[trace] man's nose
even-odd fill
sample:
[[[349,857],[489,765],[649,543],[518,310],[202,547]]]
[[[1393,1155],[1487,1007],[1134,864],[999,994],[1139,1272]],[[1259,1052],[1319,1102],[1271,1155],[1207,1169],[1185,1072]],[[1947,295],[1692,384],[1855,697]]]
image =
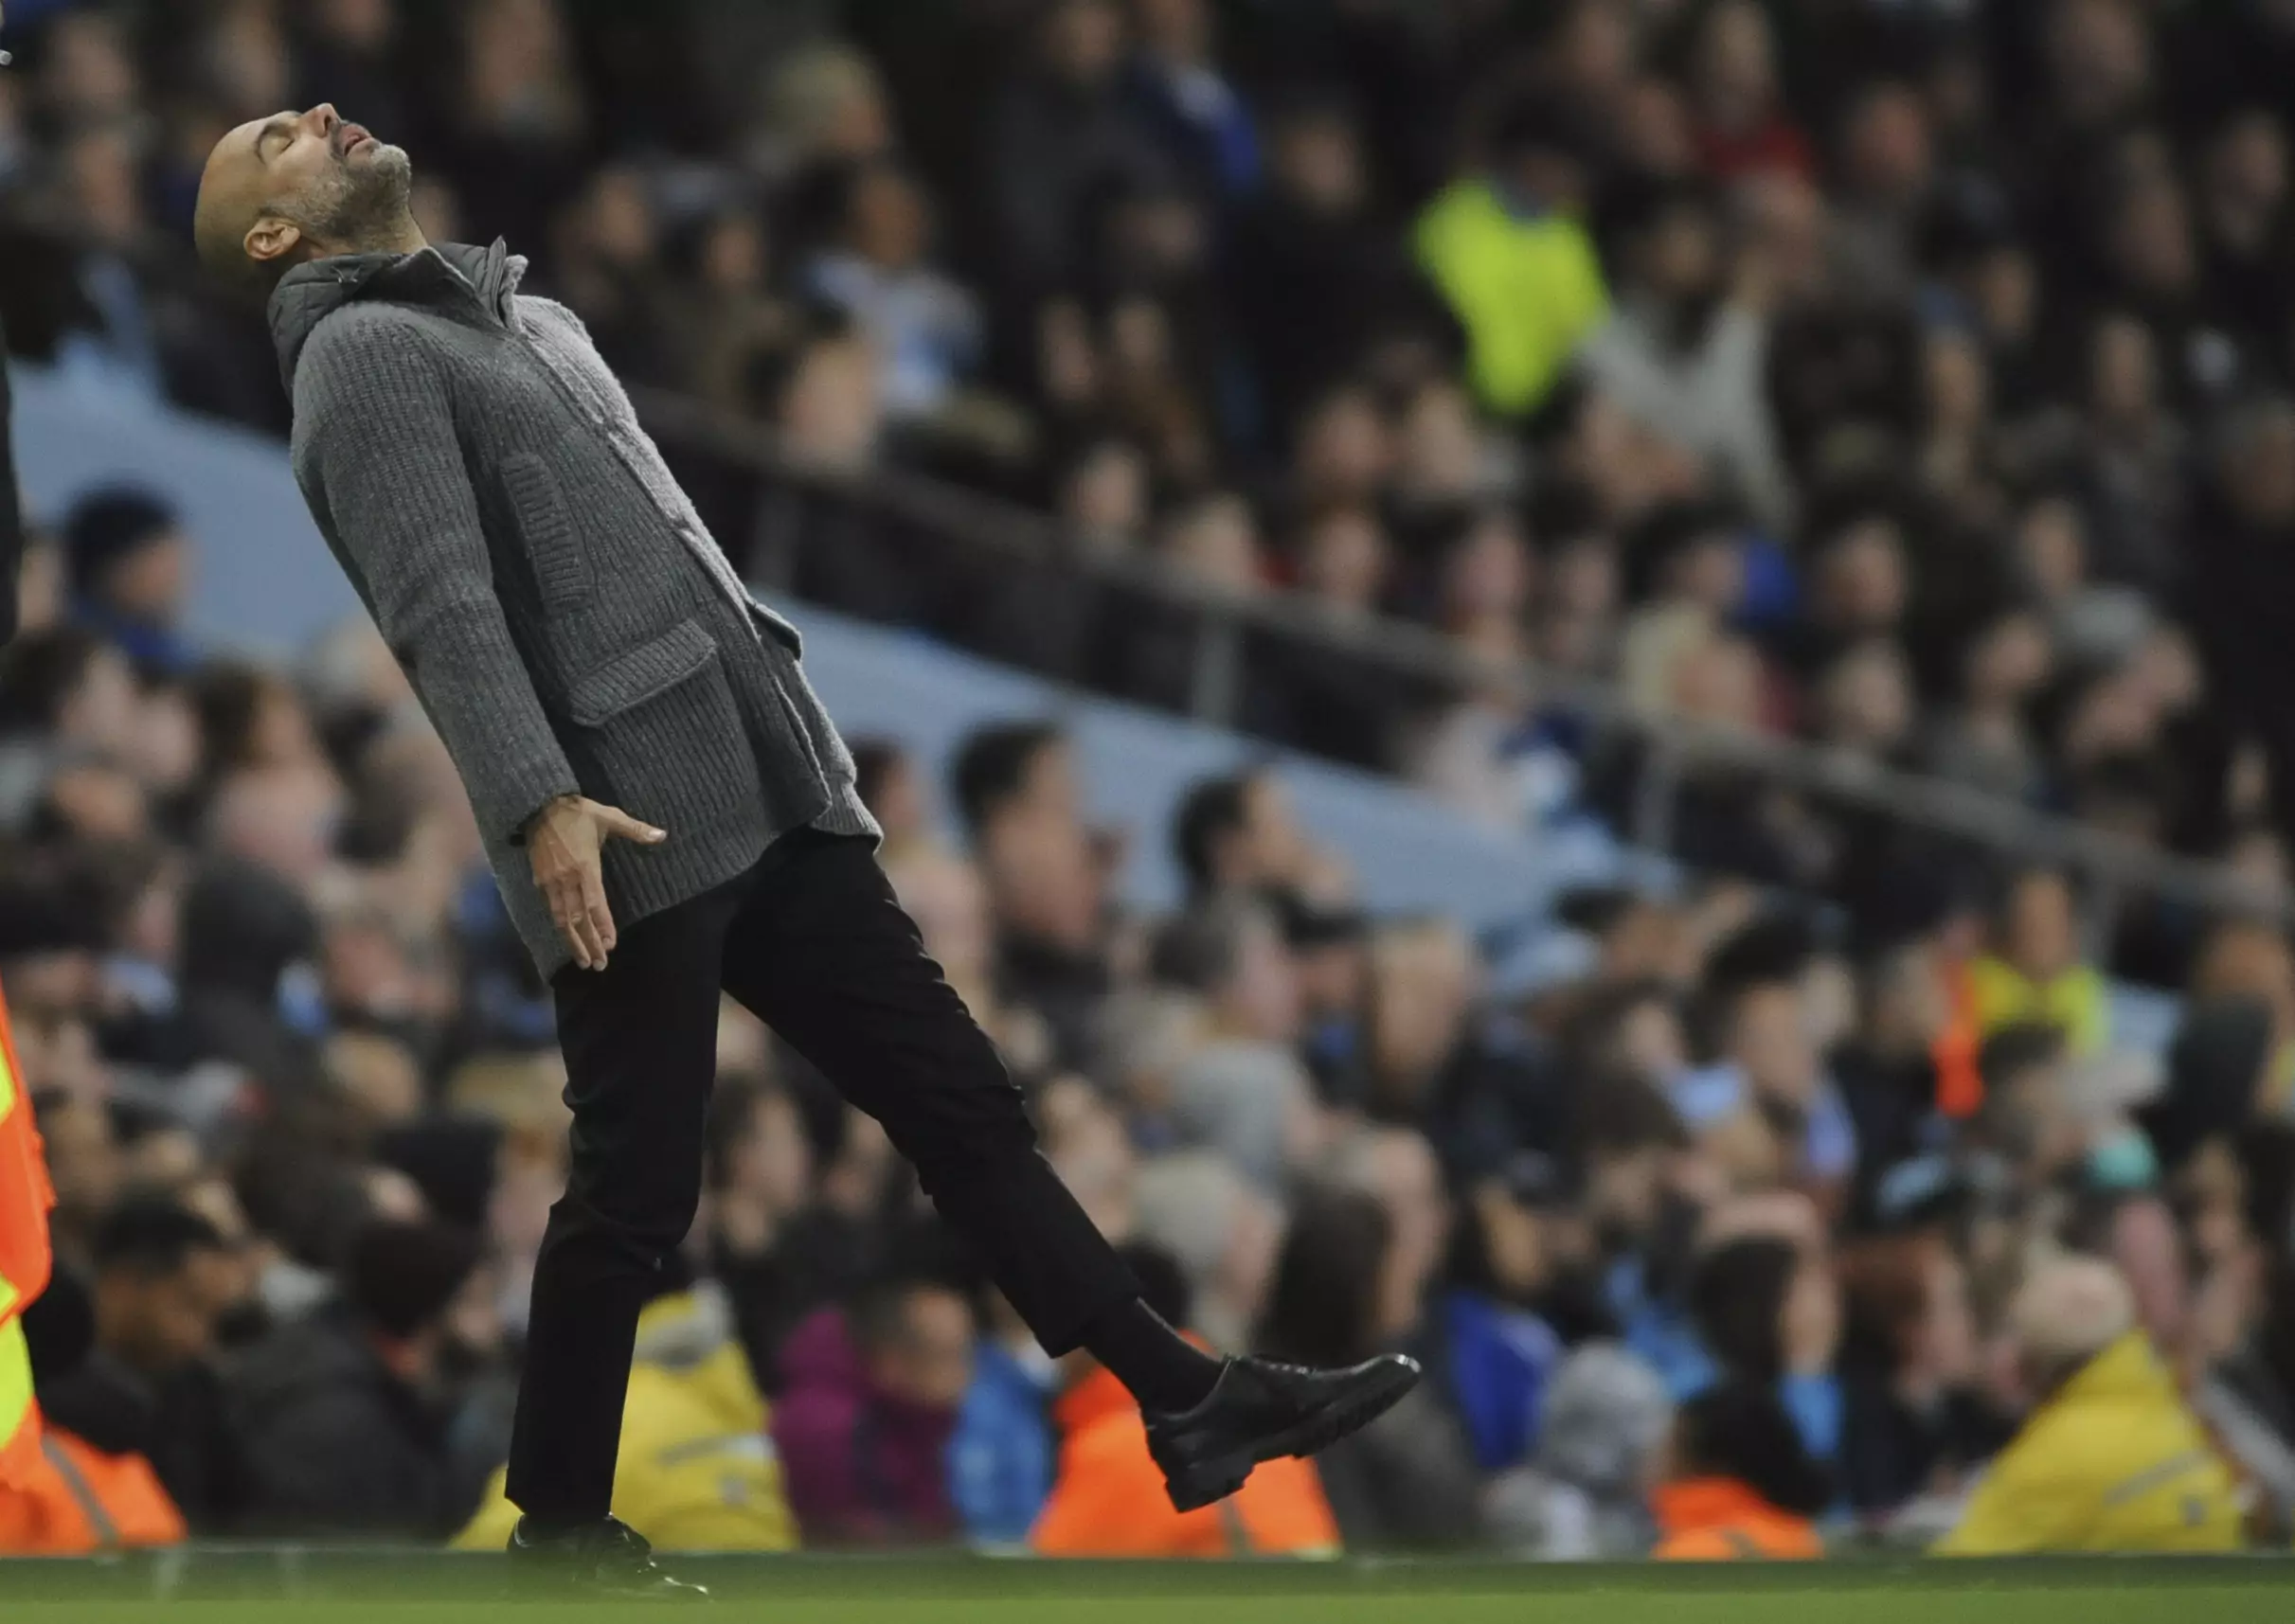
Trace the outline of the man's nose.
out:
[[[340,123],[339,114],[332,103],[321,103],[310,110],[305,116],[322,135],[331,134]]]

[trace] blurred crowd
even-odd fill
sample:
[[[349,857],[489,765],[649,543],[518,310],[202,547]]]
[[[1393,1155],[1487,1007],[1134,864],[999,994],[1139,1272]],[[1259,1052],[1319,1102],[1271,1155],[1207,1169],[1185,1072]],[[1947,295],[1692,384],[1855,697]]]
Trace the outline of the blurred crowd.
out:
[[[2277,694],[2295,472],[2285,103],[2295,81],[2295,9],[2280,4],[1401,0],[683,0],[640,8],[569,0],[218,0],[168,7],[9,0],[21,69],[0,74],[0,306],[12,343],[62,368],[277,430],[285,413],[261,324],[187,275],[190,189],[213,136],[246,115],[325,98],[413,151],[433,237],[509,237],[626,376],[778,427],[793,453],[831,469],[901,468],[1038,504],[1081,555],[1144,558],[1225,594],[1300,593],[1336,627],[1407,616],[1486,655],[1612,677],[1651,711],[1821,740],[2280,878],[2268,772],[2285,721],[2240,706]],[[1450,920],[1371,916],[1269,770],[1198,784],[1168,830],[1096,828],[1059,729],[1025,720],[973,736],[941,784],[892,741],[854,741],[895,888],[1028,1094],[1049,1156],[1173,1319],[1212,1345],[1322,1363],[1410,1347],[1433,1379],[1314,1468],[1264,1470],[1231,1514],[1172,1515],[1132,1412],[1104,1371],[1046,1361],[923,1209],[882,1135],[738,1008],[724,1015],[705,1215],[642,1331],[617,1509],[666,1546],[865,1545],[957,1540],[1085,1555],[1472,1547],[1529,1556],[1802,1554],[1864,1538],[1976,1551],[2285,1544],[2295,1486],[2295,954],[2265,925],[2143,916],[2099,958],[2062,874],[1985,874],[1752,781],[1693,774],[1675,820],[1693,876],[1664,894],[1588,889],[1501,974]],[[122,488],[50,515],[26,568],[26,635],[0,659],[0,967],[57,1185],[58,1282],[27,1318],[44,1409],[98,1470],[141,1461],[177,1532],[501,1539],[500,1478],[528,1274],[565,1162],[548,1005],[493,896],[453,769],[370,627],[345,627],[282,670],[200,647],[180,629],[193,545],[164,504]],[[1555,710],[1421,699],[1335,653],[1249,666],[1239,718],[1276,741],[1412,774],[1507,827],[1632,804],[1646,766]],[[793,558],[798,597],[966,639],[1139,699],[1184,703],[1187,638],[959,590],[924,549],[854,523]],[[2178,1035],[2156,1062],[2114,1043],[2104,972],[2134,965],[2189,990]],[[1192,894],[1169,918],[1121,905],[1127,841],[1169,840]]]
[[[1056,517],[1075,556],[1141,560],[1221,596],[1300,595],[1338,633],[1390,616],[1437,629],[1471,654],[1614,679],[1638,707],[1927,771],[2282,884],[2286,858],[2265,764],[2295,749],[2260,697],[2295,679],[2272,625],[2295,509],[2287,104],[2295,20],[2277,0],[2053,0],[2015,6],[1936,0],[948,0],[617,6],[547,0],[202,0],[187,7],[23,0],[9,13],[25,69],[0,80],[0,312],[26,352],[277,430],[285,409],[258,312],[221,303],[188,273],[187,224],[198,166],[217,134],[245,116],[330,98],[417,154],[419,218],[436,238],[503,236],[579,312],[623,376],[778,428],[799,458],[829,469],[900,467],[1022,500]],[[1276,741],[1411,774],[1478,815],[1509,827],[1636,807],[1646,760],[1562,705],[1411,686],[1324,647],[1246,648],[1233,720]],[[954,565],[943,542],[812,515],[807,543],[766,571],[816,601],[933,631],[1128,697],[1182,707],[1204,694],[1193,631],[1067,575],[1024,593]],[[1891,909],[1903,839],[1713,770],[1678,790],[1680,856]],[[2130,973],[2178,981],[2195,943],[2172,925],[2114,948]],[[718,527],[738,553],[775,528],[748,493]]]
[[[1102,1556],[1475,1547],[1526,1556],[1799,1554],[1862,1539],[1979,1549],[2221,1547],[2286,1538],[2295,1503],[2295,960],[2270,929],[2221,925],[2171,1051],[2151,1064],[2105,1041],[2101,976],[2078,958],[2069,886],[2045,869],[1868,956],[1801,907],[1731,879],[1569,896],[1538,952],[1494,969],[1448,919],[1372,915],[1268,769],[1197,783],[1166,830],[1103,829],[1086,817],[1071,745],[1054,723],[1019,720],[969,737],[939,784],[893,741],[854,741],[895,889],[1026,1091],[1051,1163],[1125,1251],[1159,1310],[1212,1345],[1327,1364],[1408,1347],[1433,1375],[1401,1408],[1315,1463],[1264,1469],[1231,1512],[1171,1513],[1130,1401],[1086,1360],[1048,1361],[929,1212],[883,1134],[735,1005],[723,1013],[704,1214],[647,1320],[625,1425],[619,1508],[663,1544],[767,1548],[949,1542]],[[175,673],[138,665],[100,624],[40,603],[0,669],[0,758],[11,800],[0,857],[0,969],[55,1180],[58,1280],[27,1316],[43,1407],[92,1478],[130,1462],[198,1534],[502,1539],[511,1515],[499,1481],[531,1260],[564,1173],[565,1118],[547,1003],[483,874],[466,800],[369,627],[346,627],[289,673],[209,659]],[[1130,840],[1168,839],[1191,892],[1168,916],[1125,907],[1117,885]],[[121,555],[155,576],[180,541],[163,531]]]

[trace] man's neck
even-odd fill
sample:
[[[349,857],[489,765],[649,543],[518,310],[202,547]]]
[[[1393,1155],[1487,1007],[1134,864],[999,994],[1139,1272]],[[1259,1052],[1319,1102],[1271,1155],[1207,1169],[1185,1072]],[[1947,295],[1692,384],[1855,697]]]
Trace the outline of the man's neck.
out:
[[[314,242],[314,259],[377,254],[409,255],[420,252],[430,245],[412,217],[403,217],[398,221],[335,242]]]

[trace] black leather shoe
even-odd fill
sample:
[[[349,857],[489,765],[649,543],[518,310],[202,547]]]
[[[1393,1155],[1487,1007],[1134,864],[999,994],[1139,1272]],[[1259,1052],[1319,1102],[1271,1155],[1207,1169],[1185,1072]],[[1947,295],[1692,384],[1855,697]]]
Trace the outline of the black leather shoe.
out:
[[[1149,1414],[1145,1421],[1151,1453],[1163,1472],[1173,1505],[1183,1513],[1215,1502],[1240,1490],[1257,1463],[1316,1453],[1358,1431],[1405,1397],[1420,1380],[1421,1366],[1407,1356],[1390,1354],[1347,1369],[1314,1369],[1258,1359],[1228,1359],[1212,1392],[1193,1409],[1180,1414]]]
[[[563,1588],[602,1597],[654,1600],[708,1600],[705,1587],[674,1579],[654,1564],[649,1542],[619,1519],[610,1517],[565,1530],[539,1530],[529,1518],[522,1518],[512,1532],[508,1550],[520,1570]]]

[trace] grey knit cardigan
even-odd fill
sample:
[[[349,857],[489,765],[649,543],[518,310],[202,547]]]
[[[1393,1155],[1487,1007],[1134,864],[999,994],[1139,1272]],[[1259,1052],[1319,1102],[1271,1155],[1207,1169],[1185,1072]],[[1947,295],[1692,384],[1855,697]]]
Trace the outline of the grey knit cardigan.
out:
[[[801,672],[799,634],[751,598],[661,458],[578,318],[560,304],[517,293],[526,261],[495,244],[319,259],[290,271],[270,300],[270,322],[294,409],[293,467],[319,528],[405,671],[461,774],[509,915],[546,979],[569,963],[521,848],[524,826],[547,800],[576,791],[668,830],[659,848],[609,842],[603,878],[617,923],[623,926],[737,877],[781,833],[805,826],[874,838],[878,830],[854,791],[852,759]]]

